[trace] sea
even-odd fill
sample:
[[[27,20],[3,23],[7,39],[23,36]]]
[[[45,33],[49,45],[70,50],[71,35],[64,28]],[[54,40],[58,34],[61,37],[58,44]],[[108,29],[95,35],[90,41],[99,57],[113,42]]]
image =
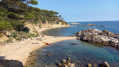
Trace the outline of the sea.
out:
[[[74,39],[70,39],[72,40],[67,40],[59,42],[53,43],[52,44],[52,45],[45,47],[41,49],[35,51],[38,53],[37,58],[34,62],[33,65],[33,67],[57,67],[57,63],[60,62],[61,64],[63,59],[67,59],[69,56],[71,59],[71,63],[73,63],[77,66],[75,67],[86,67],[87,63],[96,64],[98,65],[106,61],[110,64],[111,67],[119,67],[119,49],[116,49],[110,46],[104,46],[91,43],[88,43],[80,40]],[[51,36],[60,37],[69,37],[75,35],[73,34],[82,30],[89,29],[93,29],[106,30],[114,33],[119,34],[119,21],[91,21],[87,22],[76,22],[80,24],[70,24],[73,22],[69,22],[70,26],[71,25],[70,27],[62,28],[49,29],[42,32],[42,34]],[[94,24],[97,26],[90,26],[84,27],[80,27],[80,25],[86,25],[90,23],[90,24]],[[76,44],[78,45],[73,45],[71,44],[72,42]],[[50,54],[50,56],[48,56],[46,55]]]

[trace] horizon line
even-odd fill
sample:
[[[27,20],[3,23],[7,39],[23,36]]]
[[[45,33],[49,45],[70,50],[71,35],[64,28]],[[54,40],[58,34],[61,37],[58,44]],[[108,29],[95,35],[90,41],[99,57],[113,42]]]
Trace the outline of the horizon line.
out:
[[[103,21],[103,20],[100,21],[67,21],[70,22],[76,22],[74,23],[79,22],[99,22]],[[107,20],[107,23],[109,21],[119,21],[119,20]],[[105,21],[106,21],[105,19],[104,22]]]

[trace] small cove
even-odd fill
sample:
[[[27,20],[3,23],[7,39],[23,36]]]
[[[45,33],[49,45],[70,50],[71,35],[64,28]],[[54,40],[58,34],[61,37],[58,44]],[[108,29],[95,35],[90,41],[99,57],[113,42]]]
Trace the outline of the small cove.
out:
[[[94,44],[84,42],[79,40],[74,39],[72,40],[68,40],[55,43],[51,43],[53,44],[50,46],[45,47],[41,49],[35,51],[38,53],[37,58],[34,63],[33,66],[34,67],[46,67],[44,66],[51,67],[57,67],[56,64],[57,62],[61,62],[62,59],[67,59],[69,56],[72,60],[71,62],[75,63],[76,67],[84,67],[88,64],[86,63],[94,63],[99,64],[105,61],[108,61],[111,66],[112,67],[118,67],[119,65],[119,50],[116,49],[112,47],[108,46],[101,46]],[[108,27],[94,27],[96,26],[92,27],[75,27],[61,28],[51,29],[41,32],[46,35],[57,36],[72,36],[74,32],[75,33],[84,29],[93,28],[93,29],[96,28],[102,30],[107,30],[115,33],[119,33],[118,29],[119,30],[117,23],[118,24],[119,24],[118,22],[114,24],[105,24],[108,22],[103,23],[102,21],[103,24],[99,23],[96,24],[99,25],[104,25],[104,24]],[[78,45],[72,45],[71,42],[73,42],[77,44]],[[47,54],[50,54],[50,56],[47,56]],[[88,24],[86,23],[80,23],[83,24]],[[96,23],[91,23],[94,24]],[[116,24],[117,26],[115,26]]]

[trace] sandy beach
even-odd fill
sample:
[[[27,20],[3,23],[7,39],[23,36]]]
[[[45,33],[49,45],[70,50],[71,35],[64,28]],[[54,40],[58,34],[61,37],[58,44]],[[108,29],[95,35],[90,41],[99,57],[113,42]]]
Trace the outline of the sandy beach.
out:
[[[45,46],[48,46],[42,42],[45,42],[51,44],[52,43],[65,40],[75,39],[75,37],[59,37],[49,36],[45,35],[43,38],[43,41],[40,41],[37,39],[41,37],[39,36],[40,37],[30,38],[23,41],[12,43],[7,44],[3,46],[0,46],[0,56],[4,56],[6,60],[16,60],[21,61],[24,65],[25,63],[26,62],[30,52],[35,51],[33,50],[39,49]],[[50,28],[42,28],[38,31],[40,32],[48,29]],[[54,26],[53,28],[55,28]]]

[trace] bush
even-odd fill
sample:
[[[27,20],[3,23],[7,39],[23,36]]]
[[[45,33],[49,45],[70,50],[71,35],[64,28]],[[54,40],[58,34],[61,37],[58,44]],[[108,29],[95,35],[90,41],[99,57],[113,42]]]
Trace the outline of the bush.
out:
[[[0,34],[0,38],[1,37],[4,35]]]
[[[13,38],[12,37],[8,37],[10,38],[6,41],[4,42],[9,43],[13,42]]]
[[[12,33],[12,37],[16,38],[17,37],[16,33]]]
[[[25,18],[26,20],[30,20],[36,17],[31,13],[27,12],[25,14]]]
[[[9,30],[13,29],[12,25],[10,25],[12,24],[6,21],[0,21],[0,28],[1,32],[3,30]]]
[[[16,19],[20,19],[21,17],[19,14],[11,12],[8,13],[8,18]]]
[[[23,26],[24,23],[23,22],[13,21],[12,21],[11,25],[12,25],[14,29],[18,31],[22,31],[24,28],[24,24]]]
[[[23,39],[21,37],[17,37],[16,40],[21,41]]]
[[[3,17],[7,16],[7,14],[3,12],[0,12],[0,16]]]

